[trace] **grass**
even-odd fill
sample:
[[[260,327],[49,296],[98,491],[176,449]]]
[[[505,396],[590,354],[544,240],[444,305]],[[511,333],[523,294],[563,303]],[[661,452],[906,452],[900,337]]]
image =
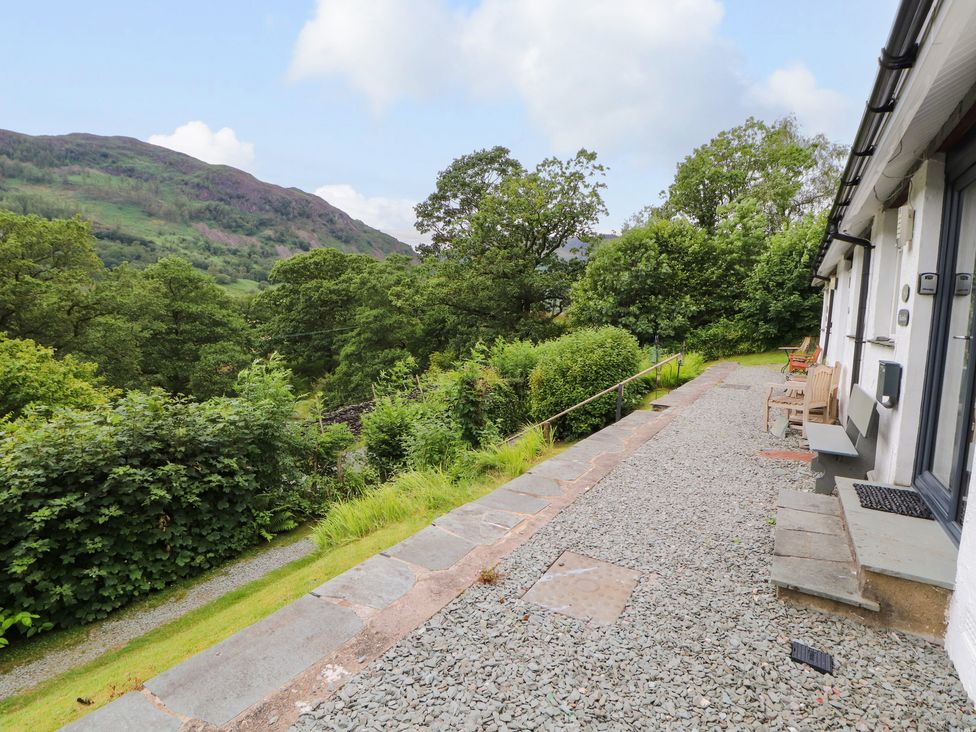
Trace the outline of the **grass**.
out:
[[[315,541],[321,549],[337,547],[419,512],[442,512],[484,495],[500,479],[511,479],[521,474],[553,446],[543,436],[539,429],[528,432],[515,443],[489,447],[467,453],[449,474],[438,468],[406,471],[360,497],[335,504],[312,533]],[[496,480],[485,480],[485,476],[494,476]]]
[[[280,568],[129,643],[16,696],[0,701],[0,730],[55,730],[139,686],[145,681],[278,610],[329,579],[420,530],[445,511],[481,495],[522,472],[538,460],[549,457],[557,451],[540,434],[531,433],[515,444],[477,450],[458,477],[438,471],[412,471],[395,480],[396,491],[385,491],[386,485],[362,498],[337,505],[317,529],[331,520],[326,548]],[[172,597],[167,591],[152,599],[158,603]],[[79,697],[93,700],[90,706],[76,702]],[[76,628],[79,640],[87,632]],[[367,501],[378,492],[382,496]]]
[[[766,366],[770,365],[781,366],[786,363],[786,358],[783,351],[777,350],[733,356],[731,356],[710,362],[705,365],[710,366],[725,361],[732,361],[740,364],[744,366]]]
[[[221,286],[229,294],[239,297],[254,295],[260,292],[259,283],[252,279],[241,278],[227,284]]]

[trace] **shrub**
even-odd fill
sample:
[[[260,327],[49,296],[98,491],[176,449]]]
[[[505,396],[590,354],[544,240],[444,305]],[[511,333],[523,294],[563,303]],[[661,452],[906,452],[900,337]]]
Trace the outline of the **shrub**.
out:
[[[406,463],[411,469],[434,468],[445,468],[454,462],[467,447],[461,437],[461,431],[458,425],[446,415],[430,408],[415,410],[416,416],[410,430],[403,438],[403,443],[406,453]]]
[[[732,319],[724,318],[716,322],[696,330],[689,334],[687,341],[687,347],[691,350],[700,354],[707,360],[715,360],[720,358],[760,350],[755,337],[755,329],[740,319]]]
[[[279,507],[291,505],[301,480],[290,454],[292,424],[288,421],[293,404],[288,372],[276,360],[252,366],[241,374],[237,387],[240,396],[194,402],[157,391],[148,394],[131,392],[113,405],[103,404],[89,410],[61,409],[46,421],[36,416],[15,421],[0,439],[0,594],[0,606],[36,614],[62,627],[97,619],[139,596],[219,564],[291,520]]]
[[[70,356],[60,359],[56,359],[54,350],[40,345],[30,340],[9,338],[0,332],[0,420],[15,419],[28,410],[46,414],[58,407],[86,408],[106,404],[115,392],[103,387],[96,373],[98,368],[95,364],[77,360]]]
[[[545,419],[640,371],[641,352],[636,339],[624,330],[610,326],[596,329],[582,329],[541,345],[539,362],[530,376],[531,402],[533,417],[537,420]],[[565,436],[577,436],[586,434],[605,425],[615,414],[616,395],[612,393],[576,410],[560,420],[559,428]],[[625,389],[624,407],[629,409],[639,402],[638,389]]]
[[[401,396],[396,394],[378,398],[372,410],[362,417],[362,435],[366,448],[367,460],[377,471],[382,480],[386,480],[406,464],[407,454],[406,440],[413,430],[417,410],[416,406]]]

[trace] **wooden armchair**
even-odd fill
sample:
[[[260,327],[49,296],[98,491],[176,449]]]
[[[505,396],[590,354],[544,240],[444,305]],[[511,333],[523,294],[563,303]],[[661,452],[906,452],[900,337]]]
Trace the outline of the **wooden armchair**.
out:
[[[816,364],[822,351],[821,347],[818,345],[812,353],[803,353],[798,351],[789,355],[789,362],[787,368],[787,374],[806,374],[809,369]]]
[[[835,379],[839,381],[839,369],[818,365],[810,369],[808,377],[805,381],[796,381],[788,380],[782,384],[769,384],[764,409],[764,430],[768,431],[770,411],[774,409],[786,410],[790,423],[800,425],[810,421],[829,422],[831,418],[832,392],[835,400],[837,386]]]

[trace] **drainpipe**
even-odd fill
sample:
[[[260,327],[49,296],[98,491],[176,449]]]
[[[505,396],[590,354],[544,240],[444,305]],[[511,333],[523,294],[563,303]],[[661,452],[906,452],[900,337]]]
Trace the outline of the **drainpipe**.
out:
[[[834,231],[829,234],[830,238],[850,243],[864,248],[862,260],[862,270],[859,290],[855,337],[855,345],[853,358],[851,383],[852,387],[859,382],[864,336],[872,250],[874,246],[869,240]]]

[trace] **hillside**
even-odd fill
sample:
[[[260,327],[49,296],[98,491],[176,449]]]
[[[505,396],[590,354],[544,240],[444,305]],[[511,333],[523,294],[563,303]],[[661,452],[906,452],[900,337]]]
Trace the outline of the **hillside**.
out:
[[[207,164],[187,155],[131,138],[76,134],[56,136],[30,136],[0,129],[0,208],[50,217],[68,217],[80,214],[91,221],[99,242],[99,254],[110,267],[127,260],[142,266],[169,254],[180,254],[225,283],[264,279],[275,260],[320,246],[382,257],[391,253],[412,254],[411,247],[354,219],[315,195],[263,182],[245,172],[228,166]]]

